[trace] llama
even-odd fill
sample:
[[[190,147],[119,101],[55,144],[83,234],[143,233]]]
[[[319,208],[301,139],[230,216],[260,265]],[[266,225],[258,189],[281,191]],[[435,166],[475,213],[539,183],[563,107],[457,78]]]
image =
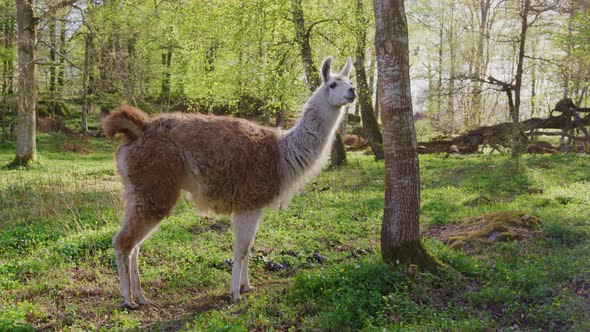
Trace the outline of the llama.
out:
[[[107,138],[121,132],[123,140],[115,155],[116,164],[124,186],[124,217],[121,229],[113,238],[118,268],[118,275],[125,306],[131,310],[148,303],[142,292],[137,262],[140,246],[145,239],[170,212],[183,189],[188,191],[199,213],[205,215],[212,213],[231,215],[234,236],[233,264],[230,285],[230,293],[234,302],[240,300],[240,287],[245,292],[253,289],[248,280],[248,257],[264,207],[281,207],[286,205],[295,193],[305,182],[318,173],[327,159],[338,124],[343,115],[342,107],[355,99],[355,89],[348,79],[352,65],[349,58],[339,74],[331,74],[332,57],[327,57],[322,64],[323,83],[304,106],[302,116],[294,127],[286,131],[261,126],[245,120],[231,117],[173,113],[151,118],[139,109],[126,105],[118,107],[102,120],[102,126]]]

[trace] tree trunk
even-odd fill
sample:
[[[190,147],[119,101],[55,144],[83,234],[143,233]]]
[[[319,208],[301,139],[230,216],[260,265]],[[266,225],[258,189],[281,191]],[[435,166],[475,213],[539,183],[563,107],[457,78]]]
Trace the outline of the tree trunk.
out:
[[[58,93],[61,92],[65,83],[65,58],[67,50],[66,37],[66,25],[64,20],[60,20],[60,36],[59,47],[60,53],[59,60],[59,64],[57,76],[57,89]]]
[[[472,96],[473,104],[470,111],[470,116],[466,117],[469,120],[465,123],[465,127],[468,129],[477,127],[481,125],[483,110],[483,103],[482,96],[483,84],[480,79],[485,75],[487,68],[486,61],[484,58],[485,46],[485,42],[489,37],[487,29],[489,16],[491,5],[491,0],[479,0],[479,22],[476,49],[476,55],[474,61],[474,72],[473,77],[477,78],[472,84],[472,88],[471,92]]]
[[[378,87],[379,83],[379,79],[377,76],[377,86],[375,92],[375,101],[376,99],[375,106],[375,118],[378,119],[379,119],[381,114],[380,111],[381,111],[379,101],[379,91]]]
[[[341,134],[339,130],[336,134],[336,135],[331,153],[331,165],[334,166],[341,166],[345,164],[346,164],[346,150],[341,136],[346,134],[347,133],[342,133],[342,135]]]
[[[87,119],[89,111],[90,105],[88,98],[90,87],[90,69],[91,55],[93,48],[93,36],[90,30],[85,36],[85,48],[83,70],[83,84],[82,107],[81,128],[81,132],[86,133],[88,130],[88,124]]]
[[[300,53],[308,86],[308,87],[312,93],[320,86],[321,82],[318,70],[315,66],[313,61],[312,50],[309,39],[310,37],[306,29],[303,9],[301,0],[291,0],[293,20],[295,25],[296,37],[296,41],[300,48]]]
[[[1,142],[5,143],[8,136],[6,132],[6,120],[7,98],[10,91],[10,77],[12,77],[12,62],[10,58],[5,58],[3,62],[2,83],[2,112],[0,115],[1,119],[1,123],[2,135]],[[5,38],[4,39],[4,48],[7,50],[11,49],[13,41],[13,36],[14,30],[13,28],[14,22],[12,18],[7,18],[4,23],[3,29]]]
[[[293,21],[295,25],[296,37],[296,41],[300,48],[300,52],[306,79],[310,91],[313,92],[322,84],[318,70],[313,62],[312,49],[310,43],[310,37],[305,25],[305,20],[301,0],[291,0],[292,7]],[[344,164],[346,160],[346,152],[341,135],[337,134],[333,146],[331,153],[332,159],[332,166],[339,166]]]
[[[444,25],[441,17],[440,19],[439,30],[438,60],[438,65],[437,72],[438,70],[437,93],[437,113],[440,113],[442,110],[442,86],[443,64],[443,59],[444,31]]]
[[[12,164],[15,166],[28,166],[28,164],[36,159],[36,92],[34,48],[36,40],[36,28],[33,9],[35,5],[34,0],[16,0],[17,13],[18,55],[18,83],[19,89],[17,139],[16,156]]]
[[[513,124],[512,151],[510,156],[517,159],[523,147],[521,143],[519,124],[521,97],[521,92],[523,72],[524,56],[525,50],[526,34],[528,26],[528,15],[530,7],[530,0],[523,0],[523,7],[521,15],[522,21],[519,48],[518,61],[515,79],[515,86],[514,107],[511,116]]]
[[[449,51],[449,84],[447,88],[448,93],[447,114],[449,121],[449,132],[451,135],[455,133],[456,129],[455,122],[455,105],[454,101],[455,93],[455,69],[456,57],[455,52],[454,20],[453,16],[454,12],[454,1],[451,4],[451,16],[449,19],[449,31],[448,35]]]
[[[52,117],[54,120],[54,125],[57,126],[57,121],[55,121],[56,97],[55,99],[56,84],[57,80],[56,71],[57,60],[56,53],[57,44],[56,33],[56,29],[57,21],[53,18],[49,23],[50,46],[49,53],[49,60],[50,64],[49,69],[49,84],[50,104]]]
[[[331,152],[331,166],[334,167],[342,166],[342,165],[346,164],[346,155],[345,148],[343,143],[341,134],[340,130],[338,130],[335,135],[336,135]]]
[[[563,76],[563,95],[562,99],[570,98],[569,97],[570,92],[569,89],[571,77],[571,72],[569,68],[564,71]],[[566,58],[565,56],[566,61],[570,61],[571,57],[572,48],[571,43],[567,43],[566,48]],[[566,145],[566,138],[568,134],[564,128],[560,137],[560,145]],[[572,28],[571,23],[569,19],[568,22],[567,35],[569,39],[572,34]],[[573,17],[573,11],[570,15],[570,19]]]
[[[167,47],[165,52],[162,53],[162,62],[163,74],[161,87],[160,98],[164,100],[165,99],[169,99],[171,90],[170,86],[171,68],[172,47]]]
[[[368,140],[376,160],[381,160],[384,158],[383,153],[383,138],[376,119],[371,100],[371,94],[367,81],[367,75],[365,69],[366,30],[367,28],[366,22],[367,20],[364,16],[364,6],[362,0],[357,0],[356,13],[357,29],[356,34],[357,42],[355,56],[355,66],[358,100],[361,115],[364,134]]]
[[[127,102],[133,105],[136,105],[133,82],[132,82],[128,68],[126,64],[128,57],[126,56],[121,44],[121,39],[120,35],[116,32],[113,36],[113,44],[116,54],[115,61],[116,67],[117,65],[116,71],[118,75],[121,82],[123,96]]]
[[[384,261],[393,264],[398,263],[417,264],[421,269],[435,270],[439,264],[436,259],[428,254],[420,241],[419,222],[420,192],[419,169],[416,136],[414,127],[410,86],[408,36],[407,26],[403,0],[374,0],[374,7],[376,27],[375,44],[379,79],[378,88],[380,96],[378,101],[381,105],[385,159],[385,203],[381,237],[381,250]]]

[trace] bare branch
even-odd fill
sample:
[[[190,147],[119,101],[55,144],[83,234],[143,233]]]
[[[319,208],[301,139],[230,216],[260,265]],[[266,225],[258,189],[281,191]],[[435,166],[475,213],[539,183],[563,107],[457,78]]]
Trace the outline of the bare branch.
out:
[[[334,21],[340,24],[340,20],[337,18],[332,18],[330,19],[326,19],[317,21],[310,24],[307,29],[306,33],[306,37],[309,38],[310,35],[313,28],[317,25],[328,22],[334,22]]]
[[[53,14],[58,10],[66,7],[71,6],[77,2],[79,0],[64,0],[52,6],[40,16],[35,18],[33,24],[37,24],[39,22],[43,21]]]
[[[68,60],[66,55],[61,53],[60,50],[43,40],[38,40],[38,43],[42,44],[51,49],[59,56],[63,58],[69,65],[77,69],[81,70],[81,68],[77,65]],[[56,65],[46,62],[37,62],[37,64],[42,65]]]

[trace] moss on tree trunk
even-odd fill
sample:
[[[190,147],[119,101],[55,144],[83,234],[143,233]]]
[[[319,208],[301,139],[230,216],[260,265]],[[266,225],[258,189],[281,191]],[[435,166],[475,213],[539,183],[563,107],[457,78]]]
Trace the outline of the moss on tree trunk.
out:
[[[422,271],[428,271],[433,272],[445,265],[433,256],[428,253],[420,240],[416,241],[412,241],[404,242],[399,245],[382,246],[382,255],[385,262],[392,265],[399,264],[410,265],[412,264],[418,266],[418,269]]]
[[[337,131],[335,135],[336,136],[333,145],[331,152],[331,167],[338,167],[346,164],[346,151],[339,131]]]
[[[14,160],[8,165],[9,168],[22,167],[28,167],[32,161],[36,160],[36,155],[28,155],[24,156],[16,156]]]

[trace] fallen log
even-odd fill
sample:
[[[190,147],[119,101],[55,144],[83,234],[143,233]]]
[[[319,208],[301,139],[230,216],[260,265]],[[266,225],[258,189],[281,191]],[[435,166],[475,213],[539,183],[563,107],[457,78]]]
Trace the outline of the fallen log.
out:
[[[588,139],[584,136],[577,136],[571,135],[568,133],[560,132],[556,132],[536,131],[531,131],[525,134],[528,136],[563,136],[567,138],[571,139],[575,141],[585,141]]]
[[[495,149],[511,146],[512,123],[502,123],[497,125],[480,127],[469,131],[462,135],[452,138],[442,138],[434,139],[428,142],[418,142],[418,148],[419,153],[454,153],[467,154],[479,152],[482,145],[488,145]],[[532,130],[541,129],[564,129],[568,130],[576,128],[584,128],[582,131],[588,137],[586,131],[584,127],[590,125],[590,114],[582,118],[576,113],[586,109],[578,108],[572,103],[567,105],[567,109],[563,108],[564,103],[558,103],[559,109],[556,106],[556,111],[563,113],[557,117],[551,115],[547,118],[532,118],[524,121],[519,124],[521,132],[521,138],[524,142],[528,141],[528,132]]]

